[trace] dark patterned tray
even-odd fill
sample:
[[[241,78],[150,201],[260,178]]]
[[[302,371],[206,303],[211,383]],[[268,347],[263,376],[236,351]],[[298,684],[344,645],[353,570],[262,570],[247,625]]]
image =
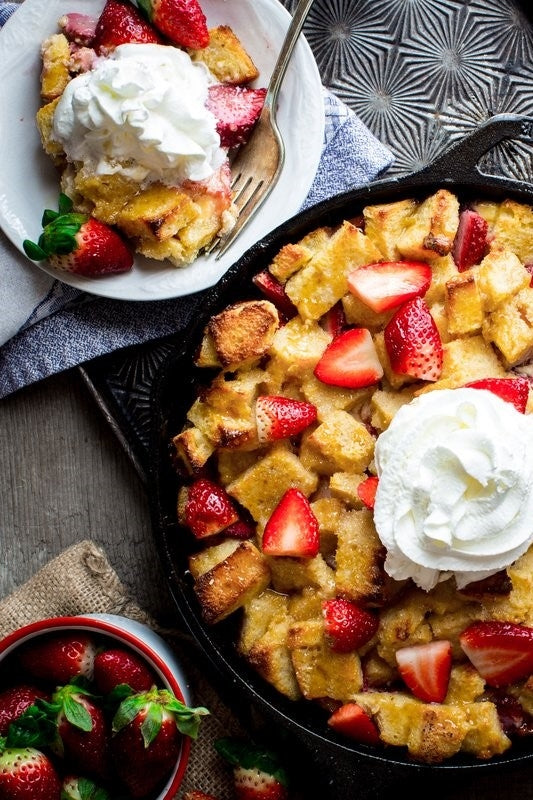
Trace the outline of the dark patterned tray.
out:
[[[497,113],[533,114],[533,2],[508,0],[315,0],[303,30],[316,58],[324,84],[353,109],[374,134],[394,152],[395,160],[388,174],[407,174],[424,166],[452,142]],[[181,343],[179,335],[98,358],[80,368],[84,380],[139,472],[144,476],[149,427],[149,400],[152,380],[161,362]],[[483,171],[533,182],[533,148],[525,142],[504,142],[485,156],[481,165]],[[296,0],[283,0],[283,4],[292,12]]]

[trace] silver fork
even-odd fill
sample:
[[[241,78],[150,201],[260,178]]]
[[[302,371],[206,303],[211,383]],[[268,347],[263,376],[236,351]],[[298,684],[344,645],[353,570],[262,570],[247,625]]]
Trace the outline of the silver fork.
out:
[[[254,215],[275,186],[284,164],[285,149],[282,137],[276,122],[276,111],[278,94],[291,56],[313,0],[299,0],[287,32],[269,82],[262,111],[249,141],[238,152],[232,164],[234,203],[238,211],[238,215],[235,225],[227,235],[216,237],[205,251],[206,255],[216,253],[216,261],[224,254]]]

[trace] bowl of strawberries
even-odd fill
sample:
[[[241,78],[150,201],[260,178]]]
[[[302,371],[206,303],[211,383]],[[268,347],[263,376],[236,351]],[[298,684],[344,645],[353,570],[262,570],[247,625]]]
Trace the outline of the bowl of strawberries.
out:
[[[0,642],[0,796],[8,800],[61,800],[137,798],[141,800],[169,800],[176,795],[186,770],[192,740],[197,736],[201,717],[209,713],[204,707],[192,707],[183,669],[170,646],[146,625],[120,616],[96,615],[49,618],[30,624],[15,631]]]

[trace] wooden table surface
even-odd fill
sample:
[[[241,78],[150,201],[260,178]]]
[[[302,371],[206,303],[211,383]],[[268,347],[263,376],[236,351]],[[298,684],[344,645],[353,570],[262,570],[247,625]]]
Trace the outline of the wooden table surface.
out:
[[[73,370],[22,390],[0,402],[0,526],[3,556],[0,560],[0,597],[5,596],[66,547],[85,538],[90,538],[104,548],[111,563],[122,580],[143,607],[167,622],[173,620],[174,612],[165,584],[152,537],[148,505],[143,483],[84,384],[78,371]],[[416,797],[423,797],[430,790],[432,798],[449,798],[455,800],[498,800],[516,797],[522,800],[533,800],[533,767],[523,767],[500,773],[477,773],[470,777],[462,773],[451,785],[433,778],[428,787],[408,785],[402,787]],[[395,797],[400,787],[395,784],[390,793],[379,791],[378,800]],[[312,792],[308,800],[316,800]]]

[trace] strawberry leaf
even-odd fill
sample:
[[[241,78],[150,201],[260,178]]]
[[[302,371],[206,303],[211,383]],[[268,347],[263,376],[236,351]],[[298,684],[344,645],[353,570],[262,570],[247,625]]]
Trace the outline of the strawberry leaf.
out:
[[[102,788],[97,786],[94,782],[84,777],[80,777],[77,784],[80,800],[110,800],[110,797],[107,791]]]
[[[41,748],[52,744],[56,738],[56,727],[55,714],[51,714],[48,707],[52,704],[37,702],[25,710],[17,719],[10,723],[6,739],[6,746],[17,748],[32,747]]]
[[[214,745],[217,752],[227,761],[234,766],[238,766],[248,769],[257,769],[270,775],[283,785],[287,787],[288,781],[286,772],[280,763],[278,756],[272,751],[255,746],[248,742],[232,738],[223,738],[215,741]]]
[[[49,209],[44,210],[41,222],[43,228],[59,216],[59,212]]]
[[[25,253],[31,260],[38,261],[44,260],[48,257],[46,252],[39,245],[35,243],[30,240],[23,240],[23,248]]]
[[[59,202],[58,207],[60,215],[67,214],[72,210],[73,206],[72,200],[64,193],[60,193],[59,198]]]
[[[86,732],[92,731],[93,723],[91,715],[84,705],[71,694],[68,694],[63,701],[63,711],[67,720],[74,726],[79,729]]]
[[[112,731],[117,732],[133,721],[139,712],[146,704],[146,695],[132,695],[121,702],[121,703],[112,721]]]
[[[150,703],[147,713],[141,724],[140,729],[142,735],[145,748],[148,748],[158,734],[161,728],[163,716],[163,710],[162,706],[156,703]]]

